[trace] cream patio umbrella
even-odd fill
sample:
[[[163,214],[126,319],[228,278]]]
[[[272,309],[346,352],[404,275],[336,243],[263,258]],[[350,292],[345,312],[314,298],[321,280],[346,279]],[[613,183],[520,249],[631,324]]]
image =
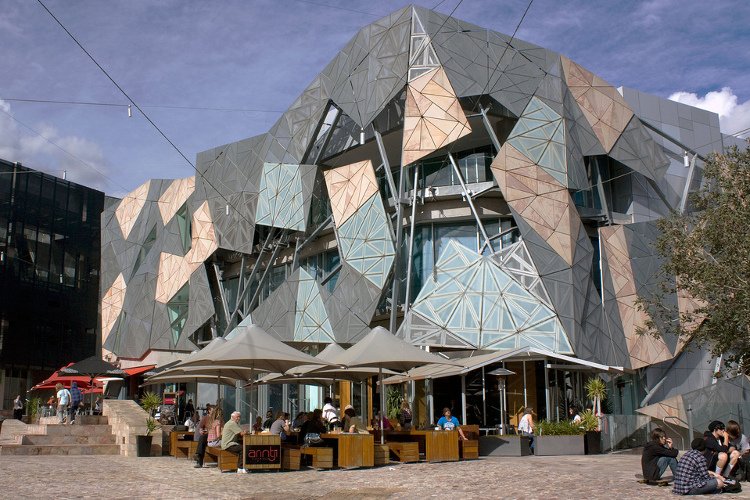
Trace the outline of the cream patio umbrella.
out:
[[[267,333],[257,325],[240,325],[234,331],[234,336],[223,344],[208,352],[204,349],[175,366],[175,370],[191,367],[230,367],[234,369],[250,369],[248,380],[253,381],[257,372],[274,372],[283,373],[289,370],[302,365],[324,366],[333,366],[331,363],[317,359],[285,344]],[[252,422],[252,407],[249,418]]]
[[[381,429],[383,428],[382,419],[385,412],[385,401],[383,381],[383,370],[391,370],[399,372],[406,372],[413,368],[431,363],[446,364],[454,364],[453,362],[434,355],[398,338],[383,327],[375,327],[367,335],[354,345],[331,361],[339,365],[349,368],[358,368],[369,367],[378,369],[378,377],[380,384]],[[384,433],[381,431],[381,444],[384,444]]]

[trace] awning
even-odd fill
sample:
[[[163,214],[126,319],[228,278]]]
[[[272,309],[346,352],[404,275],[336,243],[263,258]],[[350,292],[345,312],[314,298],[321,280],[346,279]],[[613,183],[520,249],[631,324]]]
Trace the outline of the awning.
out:
[[[415,369],[403,375],[396,375],[384,379],[383,384],[396,384],[408,381],[442,378],[464,374],[491,364],[502,361],[520,361],[534,359],[552,358],[563,361],[595,371],[619,374],[632,371],[624,368],[604,365],[532,347],[523,347],[521,348],[501,350],[488,353],[453,360],[458,366],[429,364]]]
[[[123,370],[129,375],[127,376],[132,376],[139,375],[154,368],[156,365],[151,364],[153,365],[142,366],[138,367],[126,368]]]

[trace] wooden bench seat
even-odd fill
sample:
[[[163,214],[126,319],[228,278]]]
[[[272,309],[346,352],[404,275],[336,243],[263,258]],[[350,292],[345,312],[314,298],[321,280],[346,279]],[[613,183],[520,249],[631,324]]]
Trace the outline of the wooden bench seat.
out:
[[[463,440],[459,441],[459,456],[460,460],[471,460],[479,458],[479,437],[480,433],[478,425],[462,425],[460,427],[467,439],[466,441]]]
[[[281,452],[282,457],[281,460],[281,466],[282,470],[300,470],[301,458],[300,446],[291,446],[283,445]]]
[[[217,462],[218,468],[221,472],[230,471],[237,471],[237,463],[238,455],[229,451],[223,450],[221,448],[207,447],[205,454],[204,463],[206,458],[210,458],[212,461]]]
[[[389,445],[387,444],[382,445],[378,443],[374,443],[374,466],[380,466],[389,465],[390,461]]]
[[[388,445],[390,452],[395,456],[397,461],[404,463],[411,463],[419,461],[419,444],[416,442],[389,442]]]
[[[312,457],[312,467],[322,469],[333,469],[333,449],[325,447],[318,447],[302,446],[300,449],[300,454],[310,456]]]
[[[184,458],[191,459],[193,454],[196,453],[197,447],[198,442],[190,440],[192,441],[177,441],[175,448],[175,458]]]

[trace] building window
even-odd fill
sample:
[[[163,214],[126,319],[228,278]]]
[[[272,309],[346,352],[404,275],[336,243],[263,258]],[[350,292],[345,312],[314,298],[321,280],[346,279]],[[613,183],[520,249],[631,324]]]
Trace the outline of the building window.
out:
[[[172,333],[173,344],[176,346],[185,326],[188,315],[189,295],[190,288],[187,282],[175,295],[167,304],[167,307]]]
[[[192,231],[190,216],[186,202],[176,213],[176,217],[181,239],[181,240],[184,255],[191,249]]]
[[[145,260],[147,256],[154,244],[157,238],[156,225],[154,225],[146,238],[143,243],[140,250],[135,262],[133,270],[131,275],[131,279],[135,276],[136,272]],[[183,248],[184,246],[184,239],[183,241]]]

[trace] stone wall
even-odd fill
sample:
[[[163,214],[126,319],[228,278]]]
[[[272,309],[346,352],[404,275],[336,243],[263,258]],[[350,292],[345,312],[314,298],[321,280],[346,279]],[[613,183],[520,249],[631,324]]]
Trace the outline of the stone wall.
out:
[[[148,415],[134,400],[103,400],[103,415],[107,417],[113,433],[116,437],[116,441],[120,448],[120,454],[124,456],[137,456],[136,435],[145,435],[147,431],[146,422]],[[151,456],[160,456],[162,452],[162,432],[159,427],[152,435]]]

